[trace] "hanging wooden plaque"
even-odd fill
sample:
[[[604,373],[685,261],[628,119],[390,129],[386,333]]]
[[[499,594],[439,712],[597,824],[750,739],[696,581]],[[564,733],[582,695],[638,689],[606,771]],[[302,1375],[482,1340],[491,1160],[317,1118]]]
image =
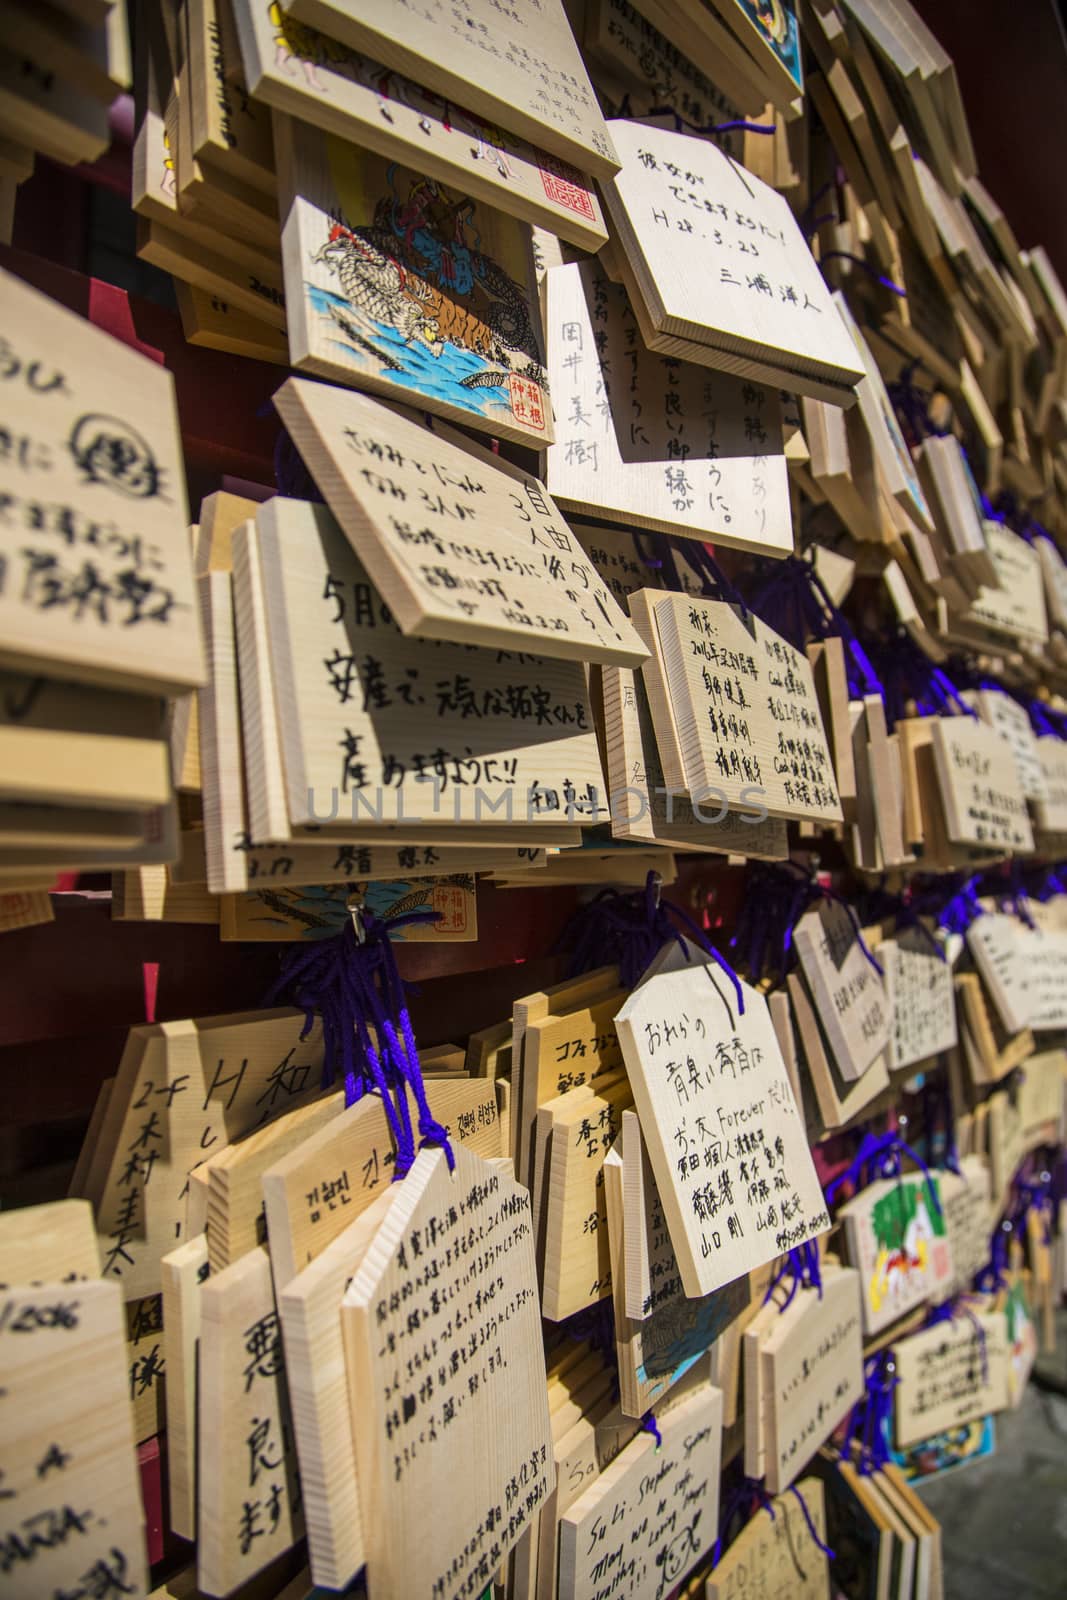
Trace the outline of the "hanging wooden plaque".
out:
[[[607,238],[606,227],[590,177],[515,134],[434,93],[305,24],[268,0],[233,0],[245,71],[253,99],[354,145],[411,166],[489,206],[547,229],[581,248],[597,251]]]
[[[742,981],[744,1013],[740,1014],[733,984],[715,965],[700,965],[652,978],[633,994],[616,1017],[616,1027],[686,1294],[705,1295],[789,1249],[826,1231],[830,1222],[764,997]]]
[[[789,852],[785,819],[762,817],[757,810],[723,811],[722,806],[694,804],[687,794],[670,790],[665,784],[647,692],[641,676],[626,668],[604,667],[601,678],[604,709],[606,766],[613,836],[754,859],[784,860]]]
[[[984,1156],[973,1154],[960,1159],[958,1174],[946,1170],[939,1174],[939,1185],[953,1265],[952,1278],[937,1297],[944,1298],[969,1290],[975,1276],[989,1261],[991,1236],[996,1220],[993,1210],[991,1171]]]
[[[420,1151],[345,1294],[342,1310],[350,1404],[364,1506],[368,1588],[417,1600],[462,1600],[487,1584],[551,1491],[554,1472],[528,1193],[507,1176],[459,1145],[451,1175],[443,1151]],[[457,1245],[474,1228],[479,1252],[459,1254]],[[403,1368],[417,1357],[425,1372],[405,1378]],[[425,1368],[424,1342],[435,1339],[438,1349]],[[464,1326],[481,1329],[474,1350]]]
[[[884,982],[864,952],[848,909],[837,900],[824,899],[801,918],[794,930],[794,943],[841,1075],[849,1082],[857,1081],[889,1044],[891,1021]]]
[[[1049,634],[1041,560],[1038,550],[1001,523],[987,519],[983,525],[987,544],[999,581],[998,588],[982,588],[965,615],[965,620],[1006,638],[1047,646]]]
[[[295,0],[291,14],[352,48],[366,52],[392,72],[404,72],[449,102],[465,105],[492,124],[506,128],[605,179],[619,166],[561,0],[542,0],[533,14],[517,7],[503,12],[489,0],[468,0],[461,18],[442,0],[434,0],[418,9],[398,13],[391,0],[370,0],[356,11],[339,0]]]
[[[636,1228],[628,1228],[627,1211],[632,1215],[637,1207],[627,1204],[626,1190],[634,1188],[626,1172],[631,1160],[640,1168],[647,1167],[636,1114],[624,1111],[622,1145],[609,1154],[604,1165],[621,1404],[625,1415],[639,1417],[655,1407],[749,1304],[749,1280],[747,1274],[707,1296],[691,1301],[684,1294],[658,1193],[649,1167]],[[640,1265],[631,1273],[630,1265],[644,1257],[648,1293],[638,1301],[639,1316],[631,1316],[627,1310],[641,1284]]]
[[[6,272],[0,274],[0,301],[13,338],[5,365],[5,423],[14,442],[5,478],[9,502],[2,543],[8,578],[0,593],[0,665],[150,694],[179,693],[206,681],[191,569],[184,477],[171,374]],[[40,505],[33,484],[39,473],[47,483],[47,507]]]
[[[945,822],[950,841],[1006,852],[1027,853],[1035,848],[1026,800],[1012,758],[993,729],[972,716],[931,718],[934,760],[945,811]]]
[[[60,1281],[72,1282],[101,1277],[100,1251],[91,1208],[83,1199],[66,1199],[30,1206],[17,1207],[0,1212],[0,1289]]]
[[[216,1148],[316,1094],[322,1063],[321,1025],[316,1022],[307,1040],[300,1039],[305,1017],[297,1011],[279,1010],[131,1028],[86,1184],[86,1196],[95,1203],[105,1277],[121,1280],[127,1300],[160,1293],[160,1257],[182,1240],[188,1172]]]
[[[536,823],[595,823],[604,809],[602,775],[582,670],[577,661],[543,661],[443,643],[404,638],[332,517],[322,507],[277,498],[264,506],[257,518],[267,612],[272,637],[290,817],[295,824],[313,823],[350,807],[353,820],[430,825],[490,820],[524,825],[525,837],[536,837]],[[522,726],[529,743],[517,743],[516,725]]]
[[[393,1186],[375,1191],[360,1190],[352,1198],[346,1227],[315,1259],[287,1284],[278,1299],[285,1349],[287,1381],[299,1458],[310,1559],[315,1581],[330,1589],[344,1590],[367,1558],[354,1434],[348,1408],[340,1307],[347,1285],[400,1191]]]
[[[612,1281],[603,1163],[620,1130],[622,1113],[633,1101],[624,1073],[617,1080],[595,1084],[591,1099],[579,1106],[571,1116],[554,1118],[543,1179],[547,1210],[538,1241],[543,1257],[542,1314],[557,1323],[611,1295]]]
[[[864,372],[849,334],[835,315],[830,294],[785,198],[734,163],[713,141],[621,120],[610,125],[624,168],[603,185],[604,201],[620,244],[620,265],[647,344],[673,354],[847,406]]]
[[[717,1534],[722,1443],[722,1393],[707,1386],[682,1402],[659,1422],[660,1443],[642,1431],[585,1489],[560,1520],[558,1600],[593,1600],[606,1586],[630,1595],[671,1591],[710,1548]]]
[[[976,691],[977,708],[981,716],[1000,734],[1011,750],[1022,791],[1028,800],[1043,801],[1047,798],[1048,786],[1041,764],[1038,743],[1026,709],[1004,691],[986,688]]]
[[[199,1233],[161,1259],[164,1364],[166,1372],[165,1394],[167,1447],[168,1508],[171,1528],[179,1536],[193,1541],[196,1537],[197,1478],[196,1471],[196,1425],[197,1359],[201,1320],[200,1290],[210,1273],[206,1234]]]
[[[1045,795],[1035,801],[1034,820],[1036,828],[1048,833],[1067,832],[1067,742],[1054,735],[1046,735],[1036,740],[1039,761],[1046,791]]]
[[[428,180],[423,175],[306,125],[276,114],[275,133],[281,177],[280,209],[291,364],[297,368],[419,407],[519,444],[540,448],[554,439],[544,344],[528,226]]]
[[[859,1270],[862,1285],[863,1329],[868,1339],[928,1299],[936,1298],[952,1279],[953,1267],[950,1243],[937,1178],[908,1173],[896,1178],[875,1181],[837,1211],[845,1225],[849,1262]]]
[[[550,656],[635,666],[646,656],[633,629],[592,568],[539,480],[495,465],[358,394],[291,378],[275,396],[275,405],[359,557],[375,566],[374,582],[404,634],[505,649],[532,648]]]
[[[546,449],[546,483],[556,502],[570,511],[772,555],[792,553],[793,533],[778,399],[774,391],[653,352],[645,348],[624,287],[610,281],[596,262],[556,266],[547,273],[546,325],[552,390],[557,416],[557,440]]]
[[[708,1577],[704,1600],[732,1600],[753,1585],[770,1596],[789,1596],[789,1600],[828,1600],[829,1570],[825,1547],[830,1543],[827,1527],[823,1485],[816,1478],[807,1478],[797,1485],[812,1522],[810,1526],[796,1497],[788,1494],[775,1498],[769,1510],[761,1507],[739,1533]],[[819,1542],[812,1537],[812,1525]]]
[[[124,1310],[120,1288],[112,1283],[56,1281],[32,1287],[10,1286],[0,1299],[0,1333],[4,1384],[0,1407],[0,1447],[5,1465],[0,1545],[4,1553],[5,1593],[15,1600],[38,1600],[42,1595],[146,1594],[148,1578],[144,1524],[125,1355]]]
[[[1008,1350],[1006,1320],[1003,1312],[979,1312],[956,1317],[894,1342],[897,1383],[895,1390],[894,1441],[898,1450],[1008,1407]]]
[[[279,1292],[329,1245],[394,1178],[395,1146],[382,1102],[377,1095],[368,1094],[269,1168],[262,1180],[274,1279]],[[451,1138],[488,1160],[501,1153],[501,1125],[494,1085],[486,1080],[473,1081],[460,1077],[456,1082],[427,1080],[424,1086],[432,1117],[448,1129]],[[411,1100],[412,1118],[418,1114]]]
[[[766,1482],[772,1494],[784,1491],[840,1423],[863,1393],[863,1356],[859,1274],[850,1268],[824,1269],[822,1292],[802,1288],[797,1292],[804,1308],[779,1346],[761,1356],[766,1391]]]
[[[301,1491],[286,1388],[281,1332],[272,1286],[268,1252],[259,1246],[202,1286],[199,1360],[197,1578],[209,1595],[226,1596],[292,1547],[304,1532]]]
[[[893,1072],[934,1057],[957,1044],[956,1016],[951,965],[939,950],[935,935],[918,926],[904,927],[878,946],[877,956],[884,969],[887,1008],[891,1021],[887,1066]]]
[[[663,657],[668,690],[681,744],[688,793],[706,807],[713,800],[735,810],[761,805],[771,817],[841,822],[843,815],[810,665],[806,658],[752,614],[744,621],[736,608],[721,602],[643,591],[653,611]]]

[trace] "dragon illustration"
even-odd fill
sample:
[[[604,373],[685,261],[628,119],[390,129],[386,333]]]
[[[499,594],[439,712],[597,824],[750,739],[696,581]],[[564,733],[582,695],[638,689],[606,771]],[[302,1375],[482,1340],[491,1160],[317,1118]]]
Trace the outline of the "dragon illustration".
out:
[[[332,224],[327,241],[313,258],[337,274],[342,294],[352,308],[373,321],[393,329],[407,344],[421,343],[430,354],[440,357],[448,344],[475,353],[492,366],[462,379],[465,388],[503,385],[514,370],[544,386],[546,379],[525,293],[500,265],[467,241],[473,224],[474,203],[464,198],[454,200],[433,179],[413,178],[407,199],[384,195],[377,203],[372,223],[352,228],[339,219]],[[395,368],[400,363],[376,350],[340,307],[330,311],[349,339]],[[521,370],[516,364],[516,354],[527,359]]]

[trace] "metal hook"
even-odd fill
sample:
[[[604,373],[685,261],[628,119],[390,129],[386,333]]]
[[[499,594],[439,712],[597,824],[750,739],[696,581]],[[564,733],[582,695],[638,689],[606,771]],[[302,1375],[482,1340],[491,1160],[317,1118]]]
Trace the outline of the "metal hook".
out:
[[[367,938],[367,934],[363,917],[364,905],[360,896],[356,894],[350,894],[346,902],[346,908],[351,917],[356,940],[359,945],[365,945]]]

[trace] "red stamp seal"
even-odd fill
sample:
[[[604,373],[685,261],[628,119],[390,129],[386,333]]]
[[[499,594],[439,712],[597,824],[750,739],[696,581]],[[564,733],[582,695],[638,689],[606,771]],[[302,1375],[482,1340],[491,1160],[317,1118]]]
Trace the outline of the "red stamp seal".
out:
[[[431,891],[431,909],[440,914],[439,919],[432,925],[435,935],[462,935],[468,931],[468,895],[462,886],[454,884],[436,884]]]
[[[545,400],[543,391],[539,383],[512,372],[509,377],[510,404],[515,421],[540,432],[544,432],[546,425]]]
[[[547,198],[558,205],[570,210],[592,222],[596,220],[592,196],[578,170],[548,154],[544,154],[539,169]]]

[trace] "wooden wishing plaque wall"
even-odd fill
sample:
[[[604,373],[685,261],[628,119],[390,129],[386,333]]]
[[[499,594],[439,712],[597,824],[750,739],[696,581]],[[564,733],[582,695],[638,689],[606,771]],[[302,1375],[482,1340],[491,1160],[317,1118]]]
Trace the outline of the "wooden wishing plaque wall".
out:
[[[600,580],[541,483],[444,439],[361,395],[291,378],[275,396],[275,405],[360,559],[373,564],[375,583],[404,634],[507,649],[531,648],[562,658],[636,664],[645,654],[629,621]]]

